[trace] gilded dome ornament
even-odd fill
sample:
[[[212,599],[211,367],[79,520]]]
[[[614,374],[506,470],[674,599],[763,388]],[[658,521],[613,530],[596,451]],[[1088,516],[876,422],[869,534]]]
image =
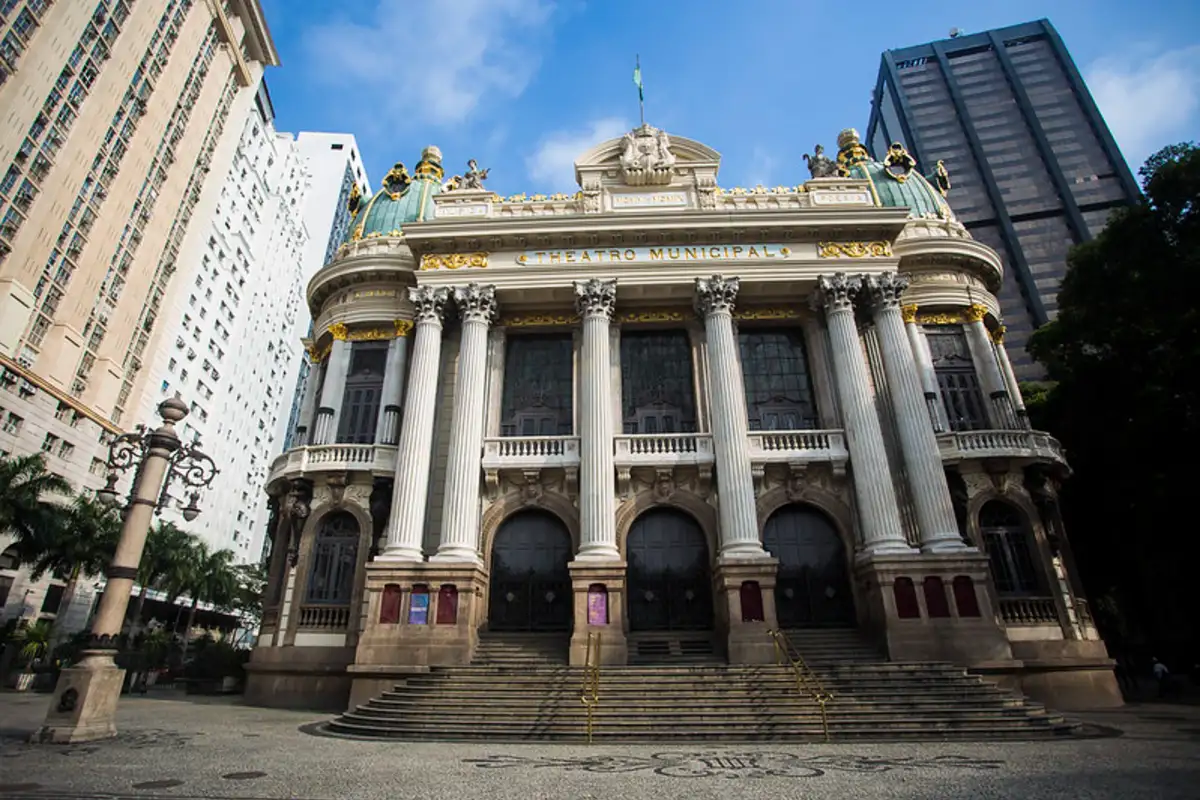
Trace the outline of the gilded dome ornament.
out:
[[[888,154],[885,159],[885,175],[901,183],[905,182],[916,167],[917,162],[901,143],[895,142],[889,148]]]
[[[945,197],[952,186],[948,172],[942,160],[938,160],[935,166],[935,170],[933,174],[929,176],[930,183],[934,185],[942,196]]]
[[[403,162],[397,162],[385,176],[382,182],[383,189],[390,195],[392,200],[398,200],[411,183],[411,178]]]
[[[357,183],[352,185],[347,204],[347,207],[352,219],[355,218],[361,205],[362,199],[361,191]]]
[[[868,163],[872,160],[866,148],[862,144],[856,129],[850,128],[843,130],[838,137],[839,152],[837,157],[839,177],[849,177],[851,167]]]

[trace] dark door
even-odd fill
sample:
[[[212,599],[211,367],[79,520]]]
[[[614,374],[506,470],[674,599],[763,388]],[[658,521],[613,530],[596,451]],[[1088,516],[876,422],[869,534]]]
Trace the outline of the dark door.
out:
[[[572,612],[572,589],[568,566],[572,553],[571,537],[564,525],[555,516],[539,511],[527,511],[516,514],[504,522],[496,534],[492,549],[489,608],[489,629],[495,631],[567,631],[571,629]]]
[[[627,538],[629,626],[631,631],[710,630],[713,624],[713,608],[708,548],[703,532],[695,521],[684,513],[667,509],[654,509],[645,513],[634,522]]]
[[[777,511],[767,522],[764,532],[764,546],[779,562],[776,589],[777,620],[781,627],[853,626],[855,622],[854,605],[848,577],[843,544],[835,528],[823,513],[810,507],[791,505]]]

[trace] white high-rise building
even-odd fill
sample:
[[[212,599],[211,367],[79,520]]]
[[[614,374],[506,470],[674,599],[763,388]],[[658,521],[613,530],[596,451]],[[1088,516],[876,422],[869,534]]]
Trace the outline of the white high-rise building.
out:
[[[269,94],[264,82],[243,124],[241,136],[206,237],[197,250],[184,255],[183,279],[168,313],[169,334],[149,365],[152,375],[140,403],[138,420],[155,421],[155,408],[163,398],[179,393],[192,410],[179,429],[185,442],[198,439],[221,471],[202,497],[202,515],[191,523],[171,512],[172,521],[204,539],[213,549],[232,549],[240,562],[257,559],[267,515],[266,499],[261,490],[270,459],[282,446],[280,435],[287,419],[301,351],[295,337],[304,333],[308,318],[303,301],[310,237],[303,221],[311,183],[295,138],[275,132]],[[186,504],[183,488],[175,488],[173,498]]]

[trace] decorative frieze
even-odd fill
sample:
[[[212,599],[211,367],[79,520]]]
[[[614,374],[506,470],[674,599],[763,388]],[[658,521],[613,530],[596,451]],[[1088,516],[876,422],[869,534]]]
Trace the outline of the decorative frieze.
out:
[[[873,241],[869,242],[819,242],[817,249],[819,258],[891,258],[893,254],[890,243],[886,241]]]
[[[489,254],[485,252],[475,252],[471,253],[433,254],[424,254],[421,259],[420,270],[437,270],[442,269],[453,270],[465,268],[477,268],[482,269],[488,267]]]
[[[576,314],[515,314],[501,316],[497,324],[501,327],[521,327],[568,326],[578,325],[581,318]]]

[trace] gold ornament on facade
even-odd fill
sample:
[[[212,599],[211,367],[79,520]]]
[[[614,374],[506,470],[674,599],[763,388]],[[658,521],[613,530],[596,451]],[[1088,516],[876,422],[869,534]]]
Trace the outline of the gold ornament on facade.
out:
[[[916,323],[924,325],[960,325],[967,321],[963,312],[955,311],[953,312],[943,312],[921,313],[917,314]]]
[[[345,324],[338,322],[330,325],[328,331],[334,340],[346,340],[348,336],[348,330]]]
[[[447,269],[452,270],[464,268],[488,268],[488,252],[475,252],[467,254],[458,253],[450,254],[426,254],[422,256],[420,270],[428,270]]]
[[[964,317],[966,321],[971,323],[983,321],[988,314],[988,310],[985,306],[977,304],[971,304],[964,312]]]
[[[1003,344],[1005,333],[1006,335],[1006,326],[1000,324],[997,328],[991,331],[991,337],[994,343],[998,345]]]
[[[797,309],[782,307],[770,307],[766,308],[748,308],[736,310],[733,316],[738,320],[791,320],[800,319],[800,313]]]
[[[893,255],[890,243],[885,241],[874,241],[870,242],[818,242],[818,258],[838,258],[842,257],[855,258],[868,258],[889,257]]]
[[[905,323],[915,323],[917,320],[917,316],[918,306],[911,304],[902,306],[901,309],[902,318]]]
[[[413,328],[413,321],[398,319],[394,321],[394,335],[398,338],[407,337]]]
[[[511,315],[502,317],[499,324],[503,327],[574,326],[580,322],[580,316],[573,314],[529,314],[525,315]]]
[[[678,322],[686,321],[687,317],[683,312],[671,310],[650,310],[646,311],[636,311],[626,312],[618,316],[617,321],[623,323],[645,323]]]
[[[396,335],[394,329],[390,328],[374,328],[370,329],[362,329],[350,331],[345,339],[348,341],[383,341],[392,339]]]

